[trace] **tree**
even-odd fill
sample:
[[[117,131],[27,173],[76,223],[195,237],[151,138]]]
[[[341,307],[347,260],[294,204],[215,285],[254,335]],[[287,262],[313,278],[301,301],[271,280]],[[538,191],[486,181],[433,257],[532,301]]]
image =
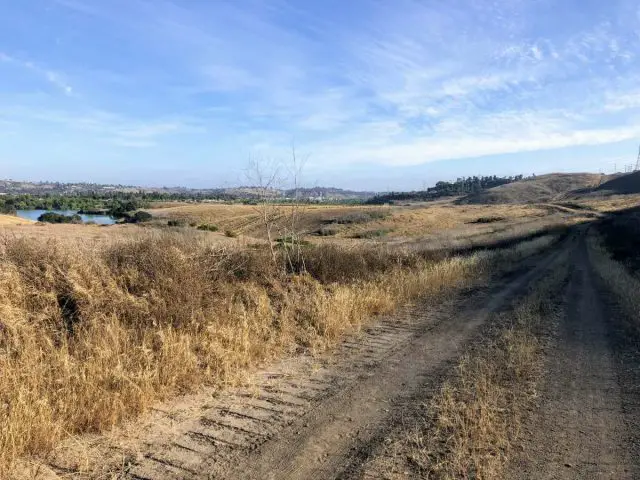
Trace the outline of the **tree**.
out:
[[[255,206],[267,238],[273,263],[277,265],[277,255],[273,240],[273,231],[278,217],[278,213],[272,197],[276,186],[281,182],[280,173],[280,167],[276,162],[253,158],[251,158],[247,172],[247,176],[256,188],[259,201]]]
[[[302,238],[302,233],[299,227],[299,221],[304,207],[301,202],[299,192],[302,173],[308,157],[299,158],[296,151],[295,144],[292,144],[290,163],[286,165],[273,161],[263,161],[256,159],[252,159],[248,170],[249,178],[257,187],[259,200],[256,207],[268,241],[273,263],[277,265],[278,261],[277,246],[282,249],[287,268],[291,271],[306,271],[302,247],[307,244]],[[279,204],[274,201],[282,186],[288,179],[292,183],[293,198],[285,198],[286,205]],[[282,174],[283,170],[287,170],[287,174]]]

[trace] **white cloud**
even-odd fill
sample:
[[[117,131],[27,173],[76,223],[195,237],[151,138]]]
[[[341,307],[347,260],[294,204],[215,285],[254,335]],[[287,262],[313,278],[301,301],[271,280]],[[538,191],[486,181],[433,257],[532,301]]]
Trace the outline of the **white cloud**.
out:
[[[555,129],[540,125],[521,125],[514,129],[507,124],[499,128],[490,128],[478,131],[465,130],[464,125],[459,133],[444,127],[441,134],[426,138],[397,139],[391,142],[389,138],[369,136],[364,132],[357,138],[340,139],[329,147],[321,144],[309,146],[314,153],[312,160],[314,164],[318,157],[331,159],[332,164],[357,163],[374,163],[390,166],[404,166],[417,165],[440,160],[470,158],[492,155],[549,150],[577,146],[607,144],[637,138],[640,134],[640,126],[628,126],[612,128],[588,129]]]
[[[73,92],[73,88],[66,80],[64,75],[36,64],[34,62],[21,60],[0,51],[0,61],[3,62],[14,65],[32,72],[59,90],[66,95],[71,96]]]
[[[615,142],[639,135],[633,117],[640,106],[640,94],[631,79],[639,73],[633,62],[640,45],[637,33],[616,23],[615,18],[576,19],[553,3],[506,0],[447,2],[400,0],[396,3],[371,1],[355,15],[328,13],[316,2],[184,2],[135,0],[107,2],[96,0],[55,0],[61,6],[108,23],[137,50],[140,58],[152,57],[159,63],[150,65],[166,75],[156,78],[133,61],[128,72],[116,71],[96,79],[94,97],[117,101],[102,102],[102,110],[86,103],[80,115],[67,114],[69,124],[119,145],[146,147],[161,143],[164,138],[202,131],[203,124],[219,133],[220,140],[286,149],[292,137],[312,153],[317,164],[374,162],[389,165],[412,165],[437,160]],[[66,95],[74,93],[64,74],[0,54],[0,60],[27,67]],[[108,78],[132,79],[124,90],[134,90],[135,78],[141,78],[139,90],[122,95]],[[146,100],[141,113],[123,106]],[[105,103],[115,110],[104,114]],[[555,22],[545,21],[552,14]]]
[[[608,111],[617,112],[640,108],[640,91],[633,91],[614,94],[616,93],[608,93],[604,108]]]

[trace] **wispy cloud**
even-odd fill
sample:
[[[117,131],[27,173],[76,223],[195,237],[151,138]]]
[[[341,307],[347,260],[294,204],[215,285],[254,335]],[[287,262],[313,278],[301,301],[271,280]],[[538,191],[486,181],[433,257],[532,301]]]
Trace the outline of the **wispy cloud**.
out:
[[[258,145],[274,155],[287,150],[292,138],[313,153],[311,161],[319,166],[363,164],[414,165],[437,160],[533,151],[617,142],[640,135],[636,127],[640,109],[637,86],[640,33],[637,24],[637,7],[632,0],[613,0],[605,5],[568,0],[563,2],[512,0],[457,0],[449,2],[355,0],[344,5],[339,15],[326,4],[315,2],[244,0],[237,2],[182,2],[167,0],[54,0],[53,14],[59,23],[62,48],[51,61],[33,62],[26,58],[46,58],[43,51],[0,56],[0,61],[31,73],[67,96],[70,103],[12,105],[32,112],[21,121],[51,122],[122,146],[140,148],[181,141],[186,155],[201,156],[204,149],[224,153],[221,162],[238,163],[246,150]],[[82,98],[73,98],[76,89],[83,92]],[[45,120],[44,111],[57,112]]]
[[[64,75],[60,73],[43,67],[31,61],[21,60],[0,51],[0,62],[2,62],[13,65],[26,70],[41,78],[66,95],[73,95],[73,88],[67,81]]]

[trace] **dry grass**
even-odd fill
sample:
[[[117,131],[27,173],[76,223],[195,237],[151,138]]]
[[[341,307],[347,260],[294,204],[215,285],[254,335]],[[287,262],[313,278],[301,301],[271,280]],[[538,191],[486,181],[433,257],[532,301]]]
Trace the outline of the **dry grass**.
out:
[[[409,238],[439,241],[443,238],[469,238],[481,235],[489,235],[515,229],[533,229],[553,221],[557,222],[561,220],[560,216],[551,214],[549,210],[538,206],[520,205],[456,205],[449,202],[435,202],[419,205],[386,207],[364,206],[303,206],[299,213],[299,230],[308,234],[330,230],[329,238],[318,238],[317,241],[351,244],[348,240],[372,231],[386,231],[385,241],[391,242]],[[255,206],[215,204],[192,204],[152,210],[153,214],[163,219],[173,219],[188,223],[208,223],[217,225],[221,231],[231,229],[249,237],[264,237],[259,213]],[[372,213],[384,212],[388,215],[376,216],[364,222],[340,222],[344,218]],[[505,220],[488,225],[476,222],[482,217],[500,217]],[[288,207],[284,206],[279,209],[283,222],[288,216]]]
[[[601,239],[598,236],[592,235],[588,238],[589,252],[590,258],[596,272],[604,282],[609,290],[613,293],[617,302],[622,308],[631,322],[631,327],[635,330],[640,332],[640,279],[632,274],[623,264],[612,259],[610,253],[605,247]]]
[[[599,174],[583,173],[573,173],[569,174],[553,173],[523,180],[492,188],[470,196],[463,200],[472,203],[498,204],[519,203],[535,203],[556,201],[566,196],[575,190],[596,188],[605,178]]]
[[[543,209],[532,206],[509,205],[501,206],[487,206],[442,204],[432,205],[427,204],[422,206],[404,207],[393,207],[391,217],[363,226],[355,226],[345,232],[345,236],[372,228],[391,229],[394,237],[405,237],[422,236],[441,232],[445,230],[468,236],[468,232],[478,233],[500,228],[500,223],[488,226],[475,223],[479,218],[488,217],[501,217],[505,219],[501,224],[503,226],[510,222],[517,222],[545,216],[549,213]]]
[[[161,208],[150,210],[153,215],[163,219],[174,219],[188,222],[216,224],[222,231],[229,229],[248,236],[260,237],[264,235],[261,218],[260,207],[248,205],[200,203]],[[377,211],[381,207],[357,206],[309,205],[298,207],[299,211],[298,228],[302,231],[311,233],[316,231],[334,219],[343,217],[360,212]],[[273,205],[274,214],[283,223],[289,221],[291,206],[277,206]]]
[[[503,468],[517,438],[521,422],[536,392],[536,385],[542,375],[544,339],[553,323],[556,314],[553,299],[558,288],[569,272],[565,261],[563,266],[539,285],[510,313],[497,320],[496,330],[487,334],[487,340],[464,358],[458,366],[456,378],[445,383],[438,394],[425,406],[422,424],[408,433],[406,441],[409,445],[411,463],[422,478],[455,479],[461,478],[492,479],[502,478]]]
[[[48,224],[36,222],[18,224],[2,225],[1,233],[6,237],[29,238],[36,240],[48,239],[53,241],[90,243],[109,243],[115,240],[126,240],[136,236],[143,235],[154,227],[131,224],[101,225],[89,224]],[[223,233],[203,233],[194,228],[188,230],[188,235],[200,237],[210,243],[235,244],[239,241],[232,241],[225,237]]]
[[[20,225],[31,224],[35,223],[35,222],[17,217],[18,216],[0,214],[0,226],[4,227],[11,225]]]
[[[552,244],[554,237],[544,237],[507,251],[449,258],[382,248],[342,249],[336,246],[309,248],[304,258],[309,274],[290,274],[272,263],[267,247],[248,249],[213,246],[198,235],[163,233],[151,230],[139,236],[99,242],[6,236],[0,243],[0,376],[0,478],[7,478],[16,460],[27,455],[43,455],[68,435],[107,430],[126,419],[136,416],[159,400],[206,385],[222,387],[265,360],[302,348],[321,349],[332,344],[346,331],[356,329],[373,315],[389,312],[399,304],[421,295],[439,299],[473,283],[485,281],[498,264],[503,265]]]
[[[583,198],[579,198],[574,201],[579,204],[598,212],[607,213],[616,212],[627,209],[640,206],[640,195],[613,195],[613,196],[601,198],[600,197],[590,198],[591,197]]]

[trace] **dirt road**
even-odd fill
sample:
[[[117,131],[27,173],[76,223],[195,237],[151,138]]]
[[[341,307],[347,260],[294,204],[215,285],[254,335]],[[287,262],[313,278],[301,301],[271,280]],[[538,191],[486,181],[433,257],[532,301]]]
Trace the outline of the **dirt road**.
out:
[[[607,286],[598,284],[589,261],[586,243],[583,236],[574,251],[571,260],[573,269],[566,295],[566,312],[560,325],[557,342],[550,354],[548,372],[542,394],[539,410],[525,430],[523,452],[511,465],[509,479],[625,479],[640,478],[640,444],[639,440],[640,422],[640,363],[637,351],[631,348],[619,324],[620,315],[613,305],[607,305]]]
[[[418,391],[423,399],[426,391],[436,389],[489,316],[505,307],[525,291],[530,283],[543,275],[559,256],[557,251],[534,260],[531,265],[492,287],[477,291],[466,299],[435,309],[417,305],[379,323],[358,336],[347,339],[336,352],[319,359],[310,357],[282,362],[256,378],[252,387],[233,390],[184,415],[160,414],[147,436],[146,444],[137,461],[126,471],[125,478],[156,480],[161,479],[321,479],[344,478],[385,440],[385,434],[397,426]]]

